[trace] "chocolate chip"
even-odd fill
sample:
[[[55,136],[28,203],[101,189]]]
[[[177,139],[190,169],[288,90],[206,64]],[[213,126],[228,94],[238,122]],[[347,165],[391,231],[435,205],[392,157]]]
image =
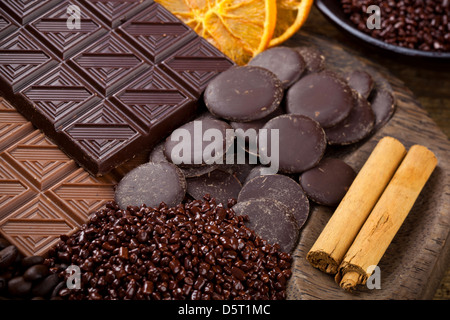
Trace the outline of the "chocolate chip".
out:
[[[399,1],[365,0],[356,1],[350,0],[341,0],[340,3],[344,13],[359,30],[385,42],[390,44],[412,49],[427,51],[450,52],[450,26],[447,22],[450,15],[450,8],[447,0],[443,1],[436,0],[418,1]],[[365,13],[369,5],[376,5],[380,8],[381,22],[380,29],[371,29],[367,28],[366,22],[372,12]]]
[[[81,280],[80,289],[75,290],[64,287],[65,282],[59,282],[54,288],[52,295],[57,294],[54,298],[75,300],[86,299],[96,300],[115,299],[121,300],[130,299],[137,300],[224,299],[228,300],[243,299],[286,299],[286,281],[291,275],[291,254],[281,251],[278,245],[273,246],[245,225],[247,219],[205,197],[205,200],[187,201],[174,207],[161,206],[157,208],[129,206],[127,210],[122,210],[115,203],[108,203],[105,209],[95,212],[92,219],[75,233],[59,242],[46,260],[46,264],[54,266],[51,270],[67,279],[67,275],[59,257],[59,252],[71,252],[69,264],[81,266]],[[83,267],[86,261],[79,256],[81,248],[87,248],[89,257],[95,256],[95,252],[100,252],[108,234],[121,232],[122,229],[130,230],[129,235],[121,239],[114,250],[106,252],[88,268]],[[133,241],[134,236],[141,238],[143,231],[147,233],[146,242]],[[86,237],[86,229],[96,228],[97,233],[91,233]],[[127,259],[123,259],[125,249],[121,249],[126,247]],[[109,217],[117,217],[116,221],[111,221]]]

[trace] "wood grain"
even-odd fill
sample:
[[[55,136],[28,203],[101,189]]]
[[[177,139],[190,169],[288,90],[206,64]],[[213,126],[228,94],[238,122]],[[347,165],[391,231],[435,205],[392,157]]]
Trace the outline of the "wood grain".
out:
[[[305,259],[307,252],[312,246],[332,214],[334,209],[321,206],[313,206],[310,217],[300,236],[300,241],[294,253],[293,275],[289,282],[288,291],[288,299],[432,299],[450,261],[450,173],[450,144],[447,137],[414,98],[412,92],[398,79],[392,76],[384,67],[375,65],[352,50],[320,36],[300,32],[285,44],[290,46],[305,45],[315,45],[324,53],[329,68],[341,72],[358,69],[367,71],[374,77],[377,86],[391,89],[396,99],[397,110],[390,122],[365,141],[348,147],[330,150],[330,154],[344,160],[356,170],[361,168],[380,139],[385,136],[391,136],[399,140],[409,149],[413,144],[422,144],[435,153],[439,163],[417,200],[410,213],[385,253],[379,264],[381,272],[381,289],[368,290],[365,286],[353,293],[346,292],[337,285],[332,277],[311,266]]]

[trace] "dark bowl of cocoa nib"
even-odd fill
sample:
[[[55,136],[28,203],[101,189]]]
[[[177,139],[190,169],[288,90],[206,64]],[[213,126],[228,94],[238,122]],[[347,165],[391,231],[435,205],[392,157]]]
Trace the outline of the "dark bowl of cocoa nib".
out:
[[[355,38],[384,51],[416,58],[425,58],[446,62],[450,62],[450,0],[404,0],[400,1],[394,0],[315,0],[316,7],[323,15],[345,33],[349,34]]]

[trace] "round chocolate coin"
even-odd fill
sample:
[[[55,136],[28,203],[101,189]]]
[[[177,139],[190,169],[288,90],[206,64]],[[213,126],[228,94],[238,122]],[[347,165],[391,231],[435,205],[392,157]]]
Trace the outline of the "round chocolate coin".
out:
[[[164,162],[168,162],[168,161],[164,154],[164,142],[159,142],[150,152],[149,157],[149,161],[155,163]]]
[[[243,202],[239,202],[231,208],[239,215],[245,215],[249,217],[249,221],[246,222],[246,226],[253,230],[263,239],[264,239],[273,245],[278,244],[282,251],[289,253],[293,251],[297,242],[298,236],[298,230],[294,219],[287,206],[276,200],[259,198],[261,199],[253,199]]]
[[[330,128],[326,128],[325,131],[329,145],[347,145],[361,141],[371,133],[375,123],[375,116],[373,111],[369,102],[358,93],[354,91],[354,106],[349,116],[336,126]]]
[[[187,167],[180,167],[183,173],[186,178],[197,177],[217,169],[221,165],[215,164],[210,164],[212,165],[207,165]],[[154,163],[163,162],[168,162],[168,161],[164,154],[164,141],[155,146],[150,153],[149,157],[149,161]]]
[[[208,109],[213,115],[230,121],[245,122],[261,119],[265,117],[276,110],[280,104],[283,97],[283,87],[281,82],[274,73],[268,70],[260,67],[250,66],[241,66],[228,69],[217,76],[209,83],[204,92],[204,101]]]
[[[129,206],[138,206],[145,205],[148,207],[157,207],[163,202],[170,207],[176,206],[184,199],[186,191],[186,180],[181,170],[176,166],[168,162],[164,162],[154,163],[150,162],[139,166],[132,170],[122,178],[117,186],[115,194],[115,200],[119,205],[121,209],[125,209]]]
[[[279,172],[287,173],[300,173],[317,165],[322,158],[326,149],[327,143],[325,133],[321,126],[315,121],[308,117],[300,115],[289,114],[276,117],[267,122],[263,129],[267,129],[267,135],[260,134],[260,140],[259,153],[261,163],[265,165],[278,161]],[[278,134],[278,141],[276,138]]]
[[[244,182],[244,185],[249,181],[253,179],[254,178],[261,176],[269,175],[273,174],[270,169],[271,168],[259,165],[257,166],[255,166],[249,173],[246,178]]]
[[[234,138],[234,134],[229,134],[232,132],[232,128],[227,122],[209,117],[204,118],[192,121],[184,125],[173,131],[171,135],[165,140],[164,147],[164,155],[169,161],[183,167],[189,167],[222,162],[228,148],[233,144]]]
[[[353,106],[353,99],[351,89],[344,81],[332,73],[323,71],[325,72],[316,73],[305,76],[288,89],[286,96],[286,107],[287,113],[298,114],[307,116],[317,121],[324,128],[330,127],[334,126],[345,119],[349,114]]]
[[[306,64],[302,56],[295,50],[288,47],[279,46],[277,47],[270,48],[257,55],[251,60],[249,61],[248,65],[262,67],[271,71],[281,80],[284,90],[291,86],[294,82],[298,80],[303,73],[306,67]]]
[[[303,46],[294,48],[303,58],[306,64],[306,71],[309,73],[313,73],[322,71],[325,67],[325,58],[322,54],[316,47]]]
[[[345,79],[351,88],[355,90],[362,96],[367,99],[371,93],[374,86],[374,82],[372,76],[367,72],[360,70],[355,70],[350,72],[345,75]]]
[[[389,91],[385,90],[376,90],[374,96],[371,100],[371,106],[373,111],[375,115],[375,128],[379,128],[388,122],[392,116],[395,110],[395,101],[393,95]]]
[[[242,186],[238,179],[232,174],[218,169],[198,177],[190,178],[186,179],[187,183],[187,193],[195,199],[202,199],[207,194],[216,199],[217,203],[227,204],[229,199],[237,199],[240,189],[241,191]]]
[[[342,160],[333,158],[325,158],[314,168],[304,172],[299,177],[300,184],[307,196],[316,203],[328,206],[337,206],[341,201],[350,187],[356,176],[356,174],[352,167],[351,167]]]
[[[307,219],[310,207],[308,199],[298,182],[287,176],[278,174],[274,174],[272,175],[265,175],[256,177],[245,183],[238,196],[238,203],[252,199],[263,198],[277,200],[287,206],[297,223],[297,227],[301,228]]]

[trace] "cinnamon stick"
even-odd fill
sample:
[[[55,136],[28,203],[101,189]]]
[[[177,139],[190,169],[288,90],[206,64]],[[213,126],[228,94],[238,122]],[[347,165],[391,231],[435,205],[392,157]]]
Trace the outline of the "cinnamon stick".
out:
[[[403,159],[406,153],[405,147],[397,140],[391,137],[386,137],[380,140],[363,166],[343,199],[337,208],[313,246],[308,253],[306,258],[313,266],[329,274],[336,274],[339,266],[345,254],[354,240],[362,226]]]
[[[410,148],[410,149],[366,221],[345,256],[338,270],[335,279],[343,289],[350,290],[354,288],[359,284],[365,284],[370,275],[366,272],[370,266],[376,266],[379,262],[394,237],[410,211],[424,186],[438,163],[434,154],[425,147],[417,145]]]

